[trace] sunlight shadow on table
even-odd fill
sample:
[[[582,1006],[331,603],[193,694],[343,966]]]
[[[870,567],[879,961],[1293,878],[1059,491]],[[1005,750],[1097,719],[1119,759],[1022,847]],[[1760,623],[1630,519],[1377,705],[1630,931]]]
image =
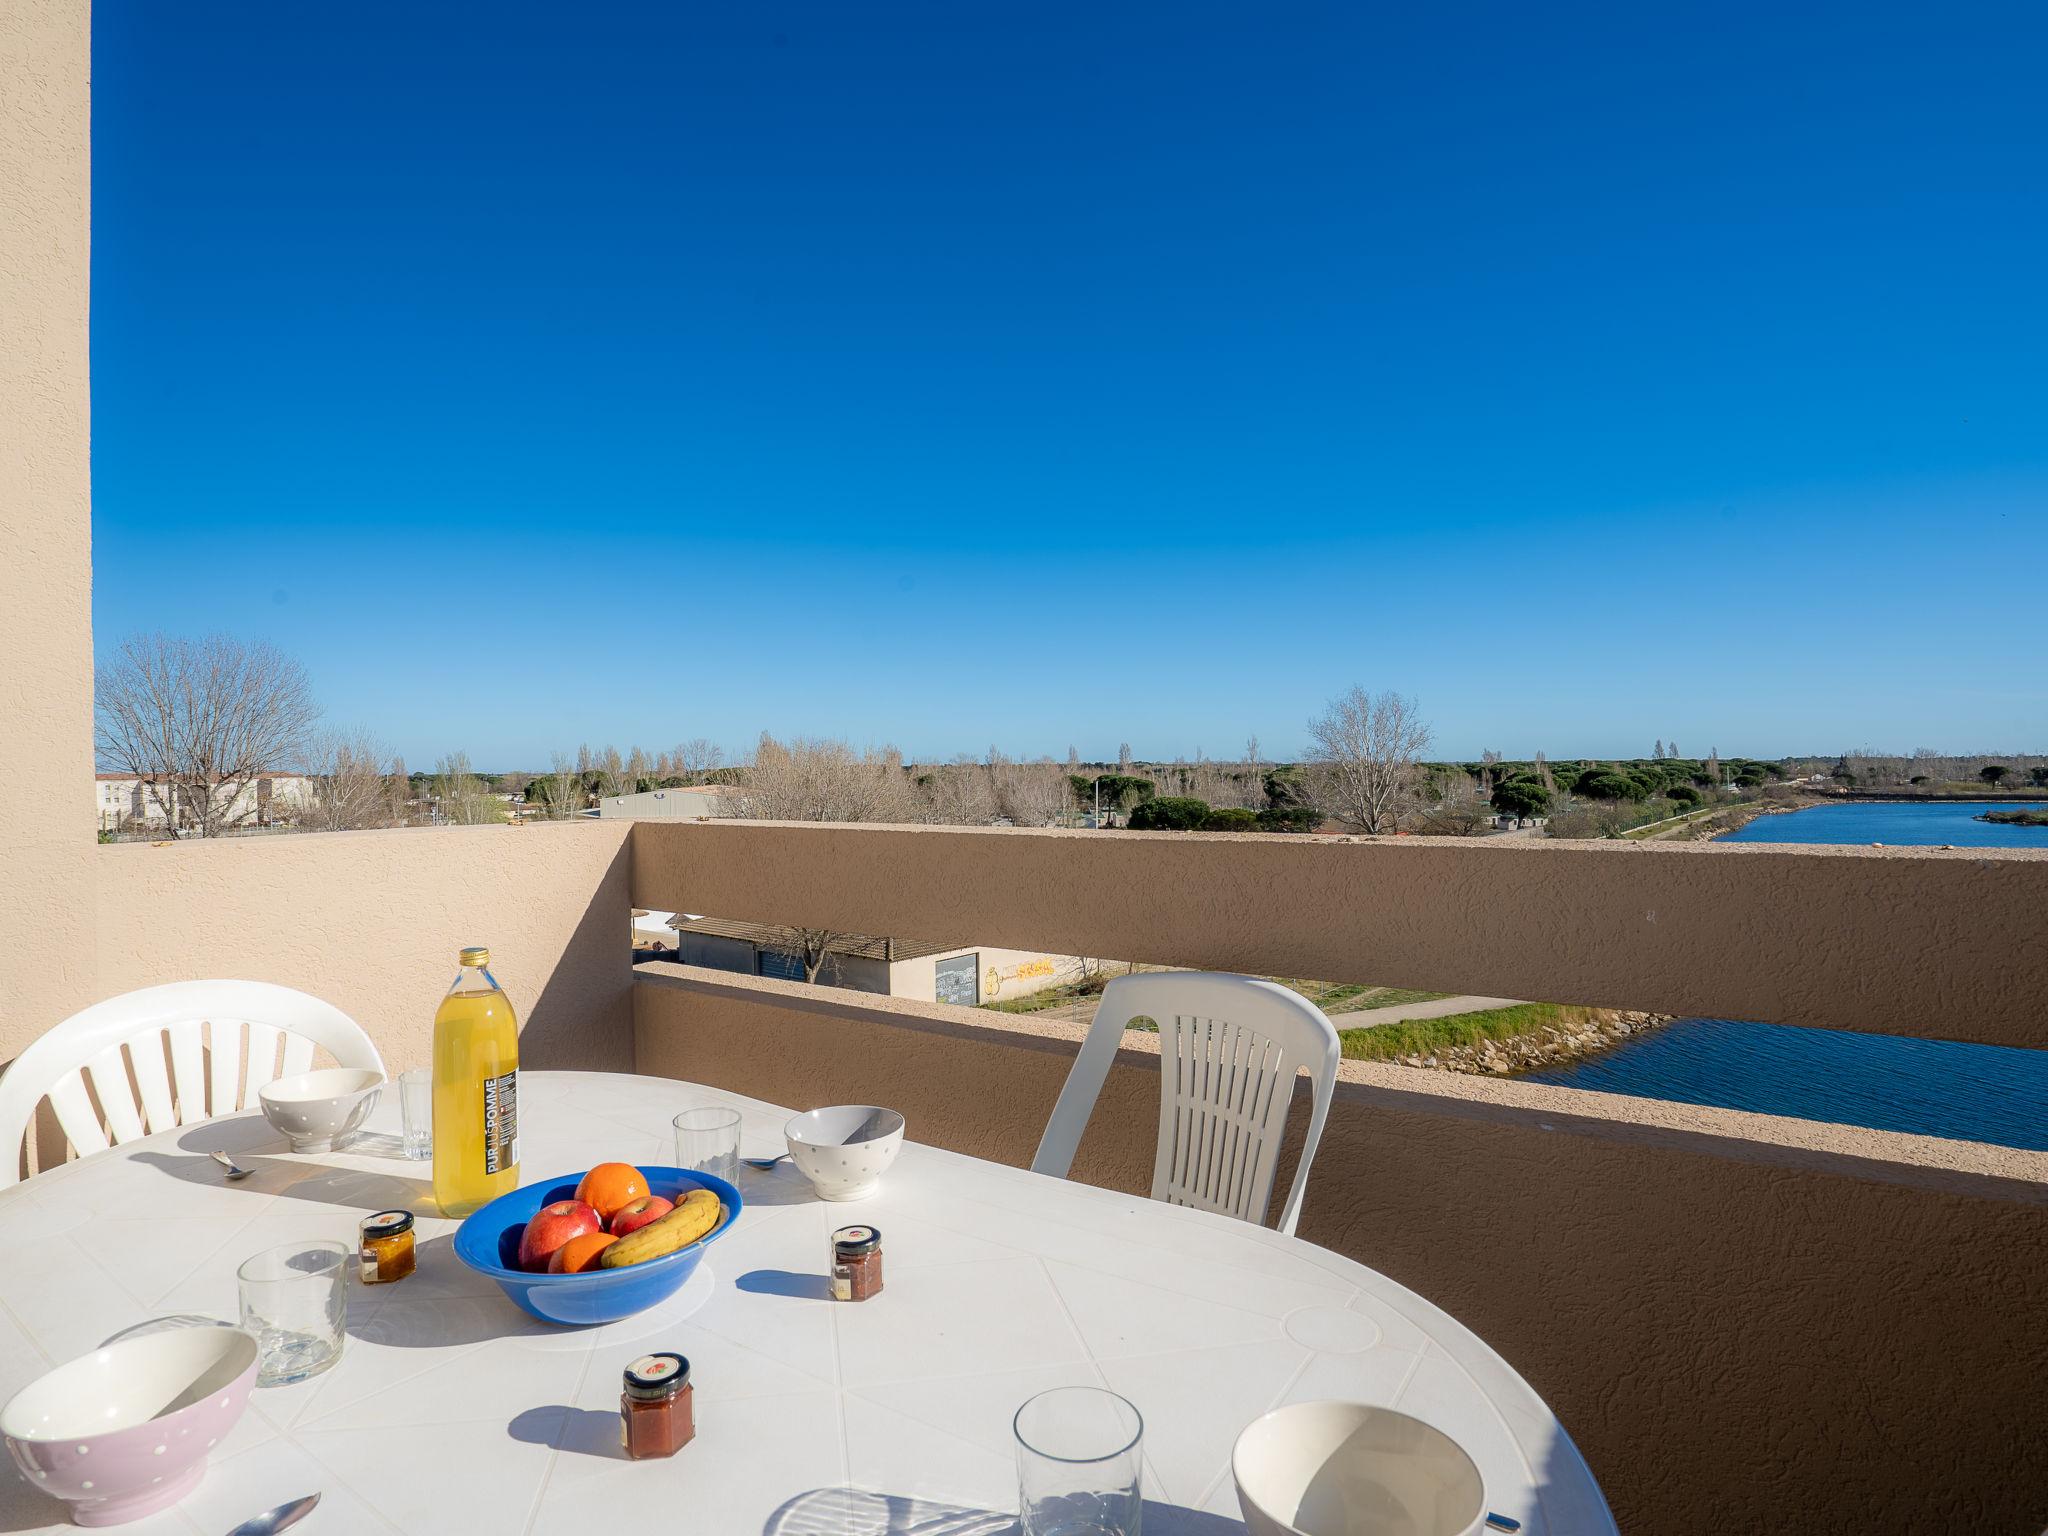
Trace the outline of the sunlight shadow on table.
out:
[[[746,1292],[809,1300],[832,1300],[831,1284],[825,1275],[813,1273],[807,1274],[775,1269],[759,1269],[740,1275],[734,1282],[737,1289]]]
[[[768,1207],[818,1203],[818,1197],[809,1180],[787,1163],[771,1171],[756,1170],[742,1165],[735,1183],[748,1206]]]
[[[368,1212],[394,1208],[433,1212],[432,1189],[425,1180],[396,1173],[287,1161],[226,1149],[250,1175],[244,1180],[228,1181],[219,1165],[203,1152],[187,1155],[147,1150],[129,1154],[127,1160],[187,1183],[218,1186],[235,1194],[274,1196],[355,1208]]]
[[[1019,1536],[1019,1520],[1015,1515],[904,1496],[845,1489],[816,1489],[788,1500],[769,1518],[761,1536]],[[1144,1501],[1142,1526],[1145,1536],[1244,1536],[1245,1527],[1237,1520],[1149,1500]]]
[[[585,1455],[605,1460],[622,1461],[626,1459],[621,1442],[621,1421],[619,1413],[559,1405],[550,1405],[525,1410],[512,1419],[507,1430],[512,1439],[567,1453]]]

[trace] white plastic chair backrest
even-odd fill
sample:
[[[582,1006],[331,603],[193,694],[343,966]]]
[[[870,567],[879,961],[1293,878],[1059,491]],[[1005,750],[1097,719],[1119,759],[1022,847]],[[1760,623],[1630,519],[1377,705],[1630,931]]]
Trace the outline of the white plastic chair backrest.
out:
[[[1161,972],[1124,976],[1110,982],[1034,1156],[1033,1171],[1065,1177],[1127,1025],[1143,1017],[1156,1023],[1160,1033],[1162,1102],[1151,1197],[1261,1223],[1267,1214],[1286,1119],[1298,1069],[1309,1068],[1313,1101],[1306,1139],[1276,1230],[1292,1235],[1326,1116],[1342,1045],[1328,1016],[1294,991],[1264,980],[1219,973]]]
[[[311,1069],[316,1048],[325,1048],[340,1066],[384,1070],[378,1051],[362,1028],[332,1004],[282,985],[242,980],[203,980],[167,984],[127,993],[83,1009],[35,1041],[0,1075],[0,1189],[17,1183],[21,1149],[38,1104],[47,1097],[69,1142],[80,1156],[109,1149],[108,1132],[116,1144],[256,1105],[261,1085]]]

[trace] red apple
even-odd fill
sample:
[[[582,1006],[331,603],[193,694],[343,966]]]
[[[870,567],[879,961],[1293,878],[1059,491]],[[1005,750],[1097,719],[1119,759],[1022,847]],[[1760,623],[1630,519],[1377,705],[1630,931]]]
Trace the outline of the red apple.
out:
[[[521,1268],[533,1272],[545,1272],[554,1252],[575,1237],[602,1230],[602,1224],[595,1209],[584,1202],[572,1199],[555,1202],[541,1208],[524,1228],[519,1245],[518,1260]]]
[[[664,1197],[649,1194],[629,1202],[613,1213],[608,1230],[613,1237],[622,1237],[658,1219],[673,1209],[673,1203]]]

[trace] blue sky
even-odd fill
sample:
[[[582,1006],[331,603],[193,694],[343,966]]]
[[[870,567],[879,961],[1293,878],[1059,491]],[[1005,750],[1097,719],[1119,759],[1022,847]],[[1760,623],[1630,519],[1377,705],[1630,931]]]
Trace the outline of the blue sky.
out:
[[[370,727],[417,765],[456,747],[486,767],[540,766],[555,747],[801,733],[953,752],[1236,755],[1248,734],[1289,755],[1321,702],[1354,682],[1418,695],[1442,753],[1646,754],[1654,738],[1754,755],[1858,746],[2041,750],[2048,705],[2039,599],[2048,506],[2048,91],[2048,12],[2036,5],[1633,8],[908,4],[859,5],[104,5],[95,8],[95,626],[260,636],[304,660],[335,723]]]

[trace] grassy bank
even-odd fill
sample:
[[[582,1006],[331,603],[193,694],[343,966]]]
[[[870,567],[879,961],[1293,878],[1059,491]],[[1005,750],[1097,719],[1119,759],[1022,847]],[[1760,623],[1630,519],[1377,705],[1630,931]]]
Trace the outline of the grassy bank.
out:
[[[1333,1016],[1372,1009],[1432,1001],[1452,994],[1385,986],[1328,983],[1305,979],[1274,977],[1266,978],[1295,991]],[[1111,977],[1095,976],[1082,981],[1050,987],[1024,997],[981,1004],[984,1009],[1015,1014],[1032,1014],[1098,999]]]
[[[1339,1031],[1345,1058],[1380,1061],[1403,1056],[1434,1054],[1491,1041],[1507,1041],[1553,1027],[1592,1024],[1606,1020],[1606,1010],[1570,1005],[1526,1003],[1506,1007]]]

